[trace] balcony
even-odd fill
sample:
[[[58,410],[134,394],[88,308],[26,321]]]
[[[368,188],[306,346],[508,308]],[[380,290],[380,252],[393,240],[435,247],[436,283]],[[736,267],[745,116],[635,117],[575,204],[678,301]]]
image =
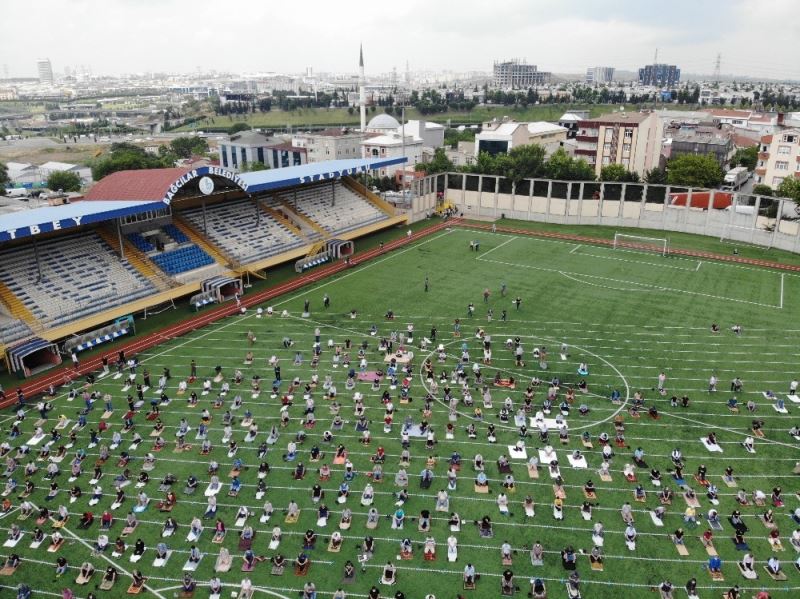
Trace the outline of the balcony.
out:
[[[761,160],[768,160],[770,155],[770,153],[768,152],[759,152],[758,155],[758,159]]]
[[[766,167],[760,167],[755,169],[755,174],[763,177],[764,176],[766,175]]]
[[[597,135],[576,135],[575,139],[576,139],[577,142],[591,142],[595,143],[599,140],[598,139]]]
[[[594,149],[578,148],[574,151],[576,155],[595,156],[596,154],[596,148]]]

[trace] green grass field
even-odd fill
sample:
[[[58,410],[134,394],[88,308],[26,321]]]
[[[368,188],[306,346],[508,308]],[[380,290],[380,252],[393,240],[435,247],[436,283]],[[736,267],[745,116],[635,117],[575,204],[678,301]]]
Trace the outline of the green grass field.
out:
[[[479,106],[469,112],[455,111],[426,115],[421,115],[415,108],[406,108],[406,120],[423,118],[430,121],[442,123],[448,122],[478,124],[491,119],[508,116],[520,122],[538,120],[555,121],[568,110],[589,110],[591,118],[619,110],[621,105],[593,105],[546,104],[525,107],[503,106]],[[334,108],[326,109],[306,108],[292,111],[273,110],[269,112],[249,114],[246,118],[238,116],[215,116],[213,125],[205,125],[198,123],[178,128],[174,131],[227,128],[238,122],[245,122],[254,127],[267,127],[278,128],[290,126],[339,125],[351,125],[359,123],[359,112],[349,113],[346,108]],[[368,111],[367,116],[368,120],[383,111],[378,107],[375,113]],[[633,105],[625,105],[625,109],[634,111],[638,108]],[[683,107],[676,105],[670,109],[682,109]],[[394,115],[399,121],[399,113]]]
[[[696,576],[701,598],[718,597],[735,583],[750,591],[765,588],[775,597],[795,597],[800,589],[790,538],[795,525],[789,516],[800,504],[793,467],[800,457],[797,443],[787,433],[799,408],[787,400],[789,415],[776,413],[761,391],[772,390],[782,398],[797,372],[799,276],[745,266],[526,237],[456,229],[430,237],[273,303],[277,315],[258,319],[254,309],[166,343],[138,356],[155,381],[165,366],[171,369],[170,405],[161,409],[169,446],[160,452],[144,491],[153,501],[141,515],[125,556],[91,555],[99,524],[83,531],[76,526],[92,491],[88,480],[100,447],[88,448],[88,430],[98,425],[104,405],[99,400],[70,452],[85,448],[84,474],[68,483],[70,454],[61,464],[58,495],[47,503],[43,467],[32,478],[37,487],[30,499],[37,507],[67,505],[71,516],[65,528],[66,545],[56,554],[28,548],[34,517],[18,523],[16,509],[4,517],[0,529],[16,523],[27,532],[15,549],[25,562],[0,584],[12,586],[23,580],[46,596],[69,586],[80,596],[122,597],[128,580],[105,592],[73,584],[79,565],[88,559],[101,571],[111,562],[127,573],[137,567],[149,577],[147,596],[171,597],[180,583],[190,543],[185,541],[190,519],[206,510],[207,460],[218,460],[223,488],[217,514],[228,527],[223,545],[212,543],[214,519],[207,519],[198,545],[205,554],[194,577],[202,586],[210,580],[222,545],[235,557],[231,572],[220,574],[227,598],[243,579],[235,515],[242,504],[250,509],[256,555],[297,557],[305,530],[314,529],[319,536],[308,577],[271,576],[269,563],[258,564],[250,576],[262,596],[295,597],[310,580],[324,598],[340,587],[345,560],[357,561],[358,545],[367,533],[376,537],[376,553],[345,589],[349,596],[364,597],[389,559],[398,566],[397,585],[381,587],[382,596],[456,598],[465,564],[473,563],[482,577],[471,597],[500,596],[500,545],[507,540],[515,550],[512,567],[520,598],[526,596],[532,576],[545,579],[550,597],[566,597],[560,553],[567,545],[590,551],[593,520],[605,523],[605,570],[593,572],[585,555],[577,560],[584,598],[641,598],[666,577],[679,587]],[[512,460],[516,491],[509,494],[512,515],[501,516],[495,502],[502,480],[494,461],[519,439],[512,417],[532,376],[563,381],[558,400],[582,378],[575,372],[582,361],[589,365],[588,393],[578,393],[569,417],[569,442],[562,446],[554,429],[549,437],[559,459],[566,495],[563,521],[552,518],[553,482],[544,466],[532,480],[522,460]],[[485,379],[513,376],[518,382],[515,390],[490,386],[493,407],[484,409],[476,440],[466,438],[473,409],[459,405],[453,440],[444,438],[449,412],[439,383],[430,418],[438,443],[428,452],[422,439],[412,438],[405,529],[391,529],[402,422],[408,417],[419,423],[429,383],[422,374],[424,360],[431,358],[437,380],[458,363],[464,342],[472,361],[480,361],[479,327],[493,338],[493,362],[481,366]],[[391,432],[384,433],[380,396],[389,383],[374,392],[368,383],[358,383],[370,422],[371,446],[363,446],[355,426],[353,391],[346,390],[347,368],[334,368],[328,339],[336,345],[368,343],[367,371],[384,367],[379,338],[406,330],[409,323],[416,329],[410,404],[399,404],[397,390],[390,392],[396,408]],[[331,422],[330,404],[319,387],[313,393],[317,423],[300,447],[297,462],[283,462],[287,445],[302,428],[304,403],[301,390],[288,410],[290,420],[265,458],[271,467],[264,499],[255,499],[259,445],[279,420],[281,397],[270,398],[271,355],[280,358],[283,394],[292,378],[308,381],[314,329],[320,327],[323,349],[317,374],[335,381],[345,425],[328,445],[321,438]],[[746,538],[757,561],[758,580],[748,582],[739,574],[728,516],[737,506],[734,495],[740,489],[770,491],[782,485],[785,504],[774,512],[785,551],[778,553],[789,580],[775,583],[761,567],[773,553],[759,517],[768,507],[740,507],[749,528]],[[706,526],[691,529],[682,522],[686,505],[670,475],[670,452],[678,446],[684,454],[686,480],[700,495],[699,519],[712,507],[691,475],[705,463],[710,481],[718,486],[724,531],[715,532],[715,545],[723,561],[724,582],[712,582],[705,568],[708,557],[698,538]],[[212,410],[210,456],[199,456],[195,430],[217,392],[201,397],[197,408],[175,393],[195,359],[200,379],[189,387],[199,393],[202,380],[220,366],[227,380],[240,368],[246,382],[233,386],[222,410]],[[325,528],[318,527],[310,491],[322,463],[330,464],[335,447],[342,443],[358,472],[344,507],[334,500],[344,471],[334,464],[331,480],[322,483],[332,515]],[[621,474],[636,446],[677,493],[660,529],[646,513],[660,504],[646,469],[636,475],[647,493],[646,503],[633,502],[633,488]],[[152,565],[165,514],[158,513],[159,481],[168,473],[175,474],[178,502],[172,514],[181,527],[167,542],[173,553],[163,569]],[[455,490],[449,491],[450,509],[462,517],[457,562],[447,561],[448,514],[434,511],[437,492],[447,486],[447,460],[455,450],[464,458]],[[231,459],[223,442],[223,414],[240,392],[245,407],[233,411],[233,437],[245,466],[239,497],[227,497]],[[384,482],[375,485],[375,503],[381,518],[376,530],[365,529],[367,508],[358,501],[372,469],[370,457],[379,445],[385,448]],[[601,462],[598,434],[614,435],[613,417],[624,416],[627,449],[615,448],[611,482],[601,482],[596,472]],[[113,396],[114,412],[102,442],[121,429],[126,403],[121,381],[106,376],[93,389]],[[104,467],[103,500],[92,509],[98,517],[112,502],[116,458],[129,445],[130,431]],[[727,408],[730,381],[738,375],[745,382],[739,403],[754,400],[757,412],[733,414]],[[152,442],[144,407],[134,420],[145,442],[131,453],[134,479]],[[326,550],[343,507],[353,510],[353,523],[338,554]],[[416,528],[420,510],[430,510],[437,560],[423,561],[422,544],[427,535]],[[627,500],[633,503],[638,540],[635,552],[625,547],[620,509]],[[477,452],[486,458],[491,494],[474,493],[472,459]],[[62,388],[44,430],[49,431],[60,413],[75,421],[82,400],[68,401]],[[579,448],[584,430],[594,439],[594,449],[585,450],[589,470],[572,469],[566,455]],[[582,486],[591,477],[599,491],[591,522],[581,518]],[[636,391],[659,410],[659,420],[627,414]],[[113,543],[139,491],[131,484],[109,535]],[[175,433],[182,417],[191,425],[189,452],[173,452]],[[417,343],[435,326],[447,357],[440,363],[432,346],[422,351]],[[753,455],[740,446],[755,418],[765,421]],[[417,479],[429,455],[437,459],[431,489],[421,490]],[[260,430],[255,441],[248,444],[240,420],[248,408]],[[517,368],[505,340],[520,337],[527,366]],[[679,556],[668,535],[683,525],[689,556]],[[298,524],[285,524],[282,512],[293,498],[302,507]],[[714,429],[724,453],[709,453],[698,439]],[[37,414],[31,410],[13,447],[30,440]],[[482,538],[472,522],[488,515],[493,520],[494,538]],[[532,566],[528,548],[539,540],[545,548],[544,566]],[[414,541],[414,556],[409,562],[396,559],[403,536]],[[53,561],[63,554],[73,568],[60,580],[54,578]],[[550,351],[548,369],[542,372],[531,351],[545,345]],[[243,366],[249,330],[256,335],[254,365]],[[502,423],[497,414],[506,396],[514,402],[511,423]],[[129,561],[135,539],[143,539],[148,549],[136,565]],[[181,492],[190,473],[200,478],[200,490],[190,497]],[[282,528],[283,538],[276,552],[266,548],[274,525]],[[529,457],[544,445],[533,429],[525,444]],[[255,373],[264,378],[261,395],[253,399],[248,382]],[[726,466],[733,467],[739,488],[727,488],[721,477]],[[535,517],[526,518],[521,504],[527,494],[536,501]],[[258,522],[265,499],[276,509],[268,523]],[[326,454],[319,464],[308,463],[309,452],[315,444]],[[670,407],[671,395],[689,395],[689,407]],[[302,482],[291,476],[299,460],[309,468]],[[661,371],[666,374],[666,397],[654,390]],[[80,485],[83,496],[70,505],[67,490]],[[533,404],[541,406],[548,384],[536,388]],[[496,424],[497,444],[487,442],[487,424]],[[717,393],[707,391],[710,375],[720,378]],[[607,397],[619,389],[625,403],[613,405]],[[571,348],[565,361],[557,353],[562,341]],[[455,318],[461,319],[461,338],[453,337]],[[311,302],[311,316],[301,317],[304,300]],[[470,252],[468,242],[480,239],[480,252]],[[745,328],[740,337],[729,330],[737,322]],[[283,349],[283,337],[294,339],[295,348]],[[303,352],[303,365],[292,364],[297,350]],[[585,403],[591,412],[580,417],[577,405]],[[331,297],[331,308],[323,310],[322,295]],[[12,476],[23,486],[22,465]],[[472,388],[473,399],[481,405],[481,390]],[[722,326],[719,334],[709,332],[712,321]],[[476,304],[475,316],[467,317],[468,303]],[[519,311],[511,303],[517,295],[523,300]],[[396,313],[393,322],[383,318],[388,309]],[[481,294],[486,287],[492,292],[487,304]],[[201,586],[194,596],[209,595]],[[450,382],[458,399],[462,390]]]

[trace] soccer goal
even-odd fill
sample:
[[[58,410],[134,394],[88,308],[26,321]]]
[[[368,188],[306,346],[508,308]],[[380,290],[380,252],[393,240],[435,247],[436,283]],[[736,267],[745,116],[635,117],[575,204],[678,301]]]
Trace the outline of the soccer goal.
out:
[[[668,255],[669,251],[669,238],[658,238],[615,233],[613,245],[614,249],[622,248],[656,252],[664,256]]]
[[[766,229],[762,229],[738,225],[724,224],[720,238],[720,242],[735,245],[748,245],[753,244],[756,236],[760,232],[766,232]],[[769,236],[768,241],[764,244],[767,249],[771,249],[772,245],[772,236]],[[758,245],[762,245],[760,242]]]

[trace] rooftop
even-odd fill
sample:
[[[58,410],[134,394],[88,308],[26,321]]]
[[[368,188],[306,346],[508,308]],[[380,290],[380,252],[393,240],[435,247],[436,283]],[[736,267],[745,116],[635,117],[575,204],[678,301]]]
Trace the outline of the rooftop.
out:
[[[105,200],[120,200],[161,201],[170,186],[190,169],[184,168],[164,168],[162,169],[153,169],[115,172],[97,182],[85,195],[85,199],[90,201]]]
[[[532,135],[537,135],[553,133],[567,132],[566,128],[559,125],[543,121],[527,123],[528,132]]]
[[[647,112],[616,112],[591,119],[587,119],[580,122],[589,124],[593,123],[600,124],[624,124],[628,123],[633,124],[638,124],[643,122],[649,118],[653,113]]]

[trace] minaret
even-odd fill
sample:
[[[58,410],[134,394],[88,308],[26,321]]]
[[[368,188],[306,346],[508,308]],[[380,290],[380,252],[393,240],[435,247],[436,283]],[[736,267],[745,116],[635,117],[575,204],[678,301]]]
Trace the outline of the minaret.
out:
[[[360,114],[360,123],[362,132],[366,131],[366,103],[365,80],[363,50],[363,45],[360,46],[359,71],[359,92]]]

